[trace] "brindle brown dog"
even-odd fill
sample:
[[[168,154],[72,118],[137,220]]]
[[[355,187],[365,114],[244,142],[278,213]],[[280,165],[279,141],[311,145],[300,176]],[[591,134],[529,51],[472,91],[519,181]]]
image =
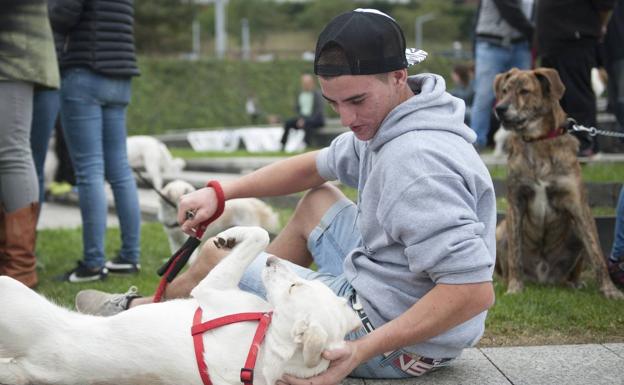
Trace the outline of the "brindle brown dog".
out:
[[[508,281],[507,293],[517,293],[523,289],[523,278],[540,283],[554,284],[567,283],[578,288],[583,259],[589,259],[594,267],[601,292],[607,297],[622,299],[624,295],[614,285],[609,277],[606,262],[601,251],[596,226],[587,201],[585,188],[582,182],[580,166],[576,156],[579,142],[565,130],[566,115],[559,103],[565,89],[556,70],[543,68],[530,71],[522,71],[515,68],[496,77],[494,87],[497,99],[495,110],[503,128],[512,132],[509,142],[507,193],[508,207],[506,218],[497,228],[497,271]]]

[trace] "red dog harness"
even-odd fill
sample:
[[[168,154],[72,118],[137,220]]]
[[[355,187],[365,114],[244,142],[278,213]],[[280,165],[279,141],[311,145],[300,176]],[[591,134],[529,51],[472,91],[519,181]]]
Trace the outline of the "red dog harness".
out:
[[[241,313],[233,314],[213,319],[202,323],[202,310],[199,306],[195,313],[191,330],[193,338],[196,359],[201,378],[204,385],[212,385],[203,355],[204,351],[203,337],[203,333],[209,330],[222,326],[238,322],[249,321],[259,321],[245,364],[240,373],[241,382],[246,385],[253,385],[253,374],[258,352],[272,318],[272,312],[259,312]]]

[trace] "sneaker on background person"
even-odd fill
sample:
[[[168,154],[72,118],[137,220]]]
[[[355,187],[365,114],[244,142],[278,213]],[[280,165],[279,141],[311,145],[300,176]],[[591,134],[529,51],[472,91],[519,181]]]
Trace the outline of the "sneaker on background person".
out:
[[[55,278],[59,281],[64,281],[72,283],[77,283],[97,281],[106,279],[108,274],[108,270],[105,266],[97,269],[92,269],[85,265],[83,261],[78,261],[77,267]]]
[[[624,261],[613,261],[610,259],[608,259],[608,270],[611,278],[614,283],[618,286],[624,288]]]
[[[110,273],[121,274],[129,274],[138,273],[141,268],[141,264],[125,260],[121,255],[119,255],[112,260],[106,261],[105,266]]]
[[[141,297],[136,286],[131,286],[126,293],[120,294],[122,293],[113,294],[107,293],[97,290],[90,289],[80,291],[75,298],[75,307],[78,312],[85,314],[101,316],[112,316],[128,309],[132,300]]]

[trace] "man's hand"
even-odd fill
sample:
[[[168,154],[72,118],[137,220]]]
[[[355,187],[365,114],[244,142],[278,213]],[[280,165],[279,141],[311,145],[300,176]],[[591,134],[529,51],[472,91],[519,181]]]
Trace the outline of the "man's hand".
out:
[[[191,193],[183,195],[179,200],[178,205],[178,211],[177,218],[183,232],[190,235],[194,236],[197,227],[202,223],[210,218],[215,212],[217,208],[217,196],[214,190],[210,187],[205,187]]]
[[[305,120],[303,118],[299,118],[296,122],[297,129],[298,128],[300,129],[304,128],[305,124]]]
[[[330,364],[327,370],[316,376],[304,379],[298,378],[288,375],[284,375],[281,380],[278,380],[278,384],[303,385],[337,385],[353,371],[360,363],[358,356],[357,344],[346,340],[345,346],[341,348],[332,350],[327,350],[323,352],[323,358],[330,360]]]

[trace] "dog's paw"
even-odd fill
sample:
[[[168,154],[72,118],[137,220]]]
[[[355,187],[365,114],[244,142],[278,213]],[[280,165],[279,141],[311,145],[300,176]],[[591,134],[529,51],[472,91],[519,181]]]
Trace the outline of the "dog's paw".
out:
[[[624,300],[624,293],[623,293],[612,284],[603,284],[601,288],[601,291],[606,298],[620,300]]]
[[[228,239],[218,236],[214,239],[214,241],[213,242],[217,248],[226,248],[230,249],[234,247],[236,243],[236,239],[234,238],[226,238]]]
[[[260,227],[253,226],[249,227],[241,226],[236,226],[222,232],[216,236],[215,245],[219,248],[228,247],[226,248],[231,248],[240,243],[246,242],[261,243],[265,248],[269,241],[269,236],[267,231]]]
[[[523,284],[521,281],[517,280],[510,280],[507,289],[506,294],[515,294],[520,293],[523,289]]]

